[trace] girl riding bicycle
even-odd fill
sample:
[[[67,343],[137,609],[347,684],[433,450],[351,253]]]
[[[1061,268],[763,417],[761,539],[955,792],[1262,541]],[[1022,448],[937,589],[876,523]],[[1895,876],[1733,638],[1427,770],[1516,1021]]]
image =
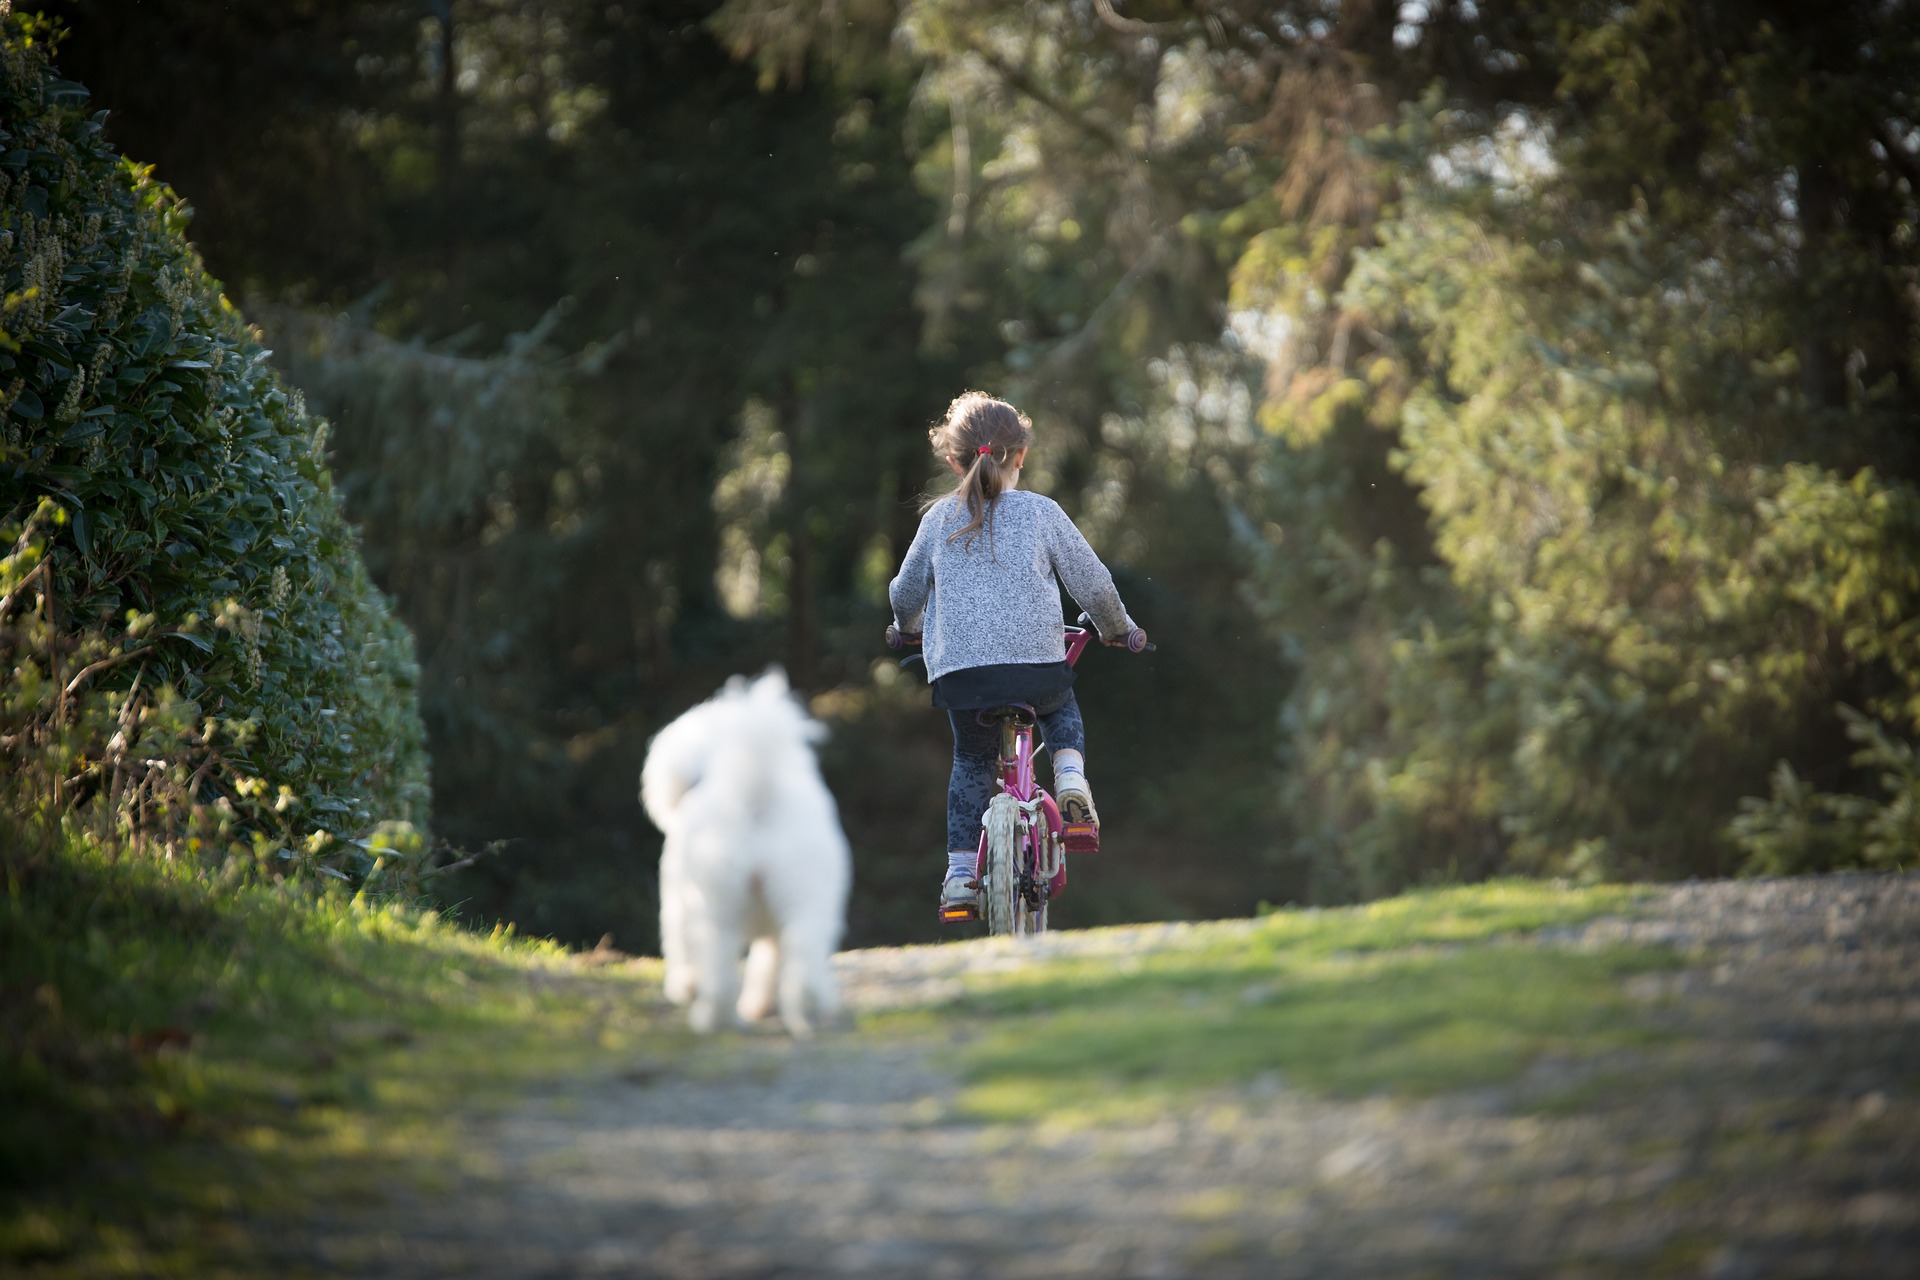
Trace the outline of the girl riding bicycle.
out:
[[[976,862],[981,819],[991,797],[999,744],[997,730],[977,722],[976,711],[1019,702],[1033,706],[1054,764],[1055,792],[1064,821],[1098,826],[1084,765],[1084,727],[1072,687],[1075,672],[1067,660],[1058,586],[1062,585],[1091,617],[1103,644],[1123,645],[1136,630],[1104,565],[1062,509],[1049,498],[1016,489],[1033,433],[1030,420],[1010,405],[976,391],[954,399],[943,422],[929,432],[934,452],[960,478],[952,492],[931,501],[888,593],[899,632],[924,634],[923,654],[935,706],[948,710],[955,742],[948,801],[947,865],[941,893],[941,911],[977,902]]]

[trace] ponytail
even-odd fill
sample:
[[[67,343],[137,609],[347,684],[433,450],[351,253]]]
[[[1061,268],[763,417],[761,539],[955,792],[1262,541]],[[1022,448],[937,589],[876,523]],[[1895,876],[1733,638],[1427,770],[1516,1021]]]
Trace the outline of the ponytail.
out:
[[[964,539],[963,546],[970,551],[974,538],[984,531],[991,542],[991,523],[995,502],[1006,489],[1013,458],[1032,443],[1032,421],[1008,404],[979,392],[968,392],[952,401],[944,421],[928,432],[936,455],[956,466],[961,475],[952,493],[968,511],[968,523],[948,537],[948,542]]]
[[[994,501],[1005,489],[1005,463],[990,450],[977,452],[973,463],[964,470],[954,491],[965,507],[969,518],[968,523],[949,537],[948,541],[964,538],[964,545],[970,550],[974,536],[984,529],[990,534],[989,528]]]

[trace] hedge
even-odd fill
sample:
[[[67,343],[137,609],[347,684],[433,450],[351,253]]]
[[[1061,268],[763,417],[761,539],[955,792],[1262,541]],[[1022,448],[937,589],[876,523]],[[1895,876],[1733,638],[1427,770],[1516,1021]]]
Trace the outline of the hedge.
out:
[[[87,89],[57,76],[49,55],[55,28],[41,17],[0,13],[0,411],[0,524],[24,524],[48,497],[60,507],[44,526],[47,591],[38,606],[71,647],[81,635],[109,636],[118,653],[139,655],[102,672],[102,689],[168,688],[192,708],[205,746],[219,740],[219,770],[200,772],[201,799],[272,796],[283,836],[296,835],[310,851],[365,833],[383,820],[425,822],[430,792],[412,639],[368,577],[326,465],[327,427],[269,367],[267,350],[206,270],[186,235],[190,209],[145,166],[120,157],[105,139],[103,112],[89,114]],[[7,678],[17,689],[43,675],[15,648]]]

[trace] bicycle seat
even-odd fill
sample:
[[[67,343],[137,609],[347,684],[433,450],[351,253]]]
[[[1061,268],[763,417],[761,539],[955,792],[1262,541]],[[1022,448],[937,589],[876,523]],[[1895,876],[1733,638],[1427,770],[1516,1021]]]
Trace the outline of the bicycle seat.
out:
[[[1037,714],[1033,706],[1023,703],[1014,703],[985,708],[976,713],[976,721],[982,725],[991,725],[1004,721],[1011,721],[1018,726],[1031,727],[1037,723]]]

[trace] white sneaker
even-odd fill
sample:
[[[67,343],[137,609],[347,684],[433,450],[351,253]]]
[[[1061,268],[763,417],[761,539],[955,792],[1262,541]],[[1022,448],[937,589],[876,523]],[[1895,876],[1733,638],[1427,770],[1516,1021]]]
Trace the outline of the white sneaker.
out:
[[[1070,775],[1063,781],[1057,782],[1058,792],[1056,799],[1060,810],[1066,847],[1069,852],[1085,853],[1098,851],[1099,821],[1088,785],[1083,775]]]
[[[969,922],[979,920],[979,881],[969,873],[954,873],[944,881],[938,910],[939,921],[947,924]]]
[[[944,881],[941,897],[941,908],[977,905],[979,898],[979,882],[970,874],[961,873],[951,875]]]

